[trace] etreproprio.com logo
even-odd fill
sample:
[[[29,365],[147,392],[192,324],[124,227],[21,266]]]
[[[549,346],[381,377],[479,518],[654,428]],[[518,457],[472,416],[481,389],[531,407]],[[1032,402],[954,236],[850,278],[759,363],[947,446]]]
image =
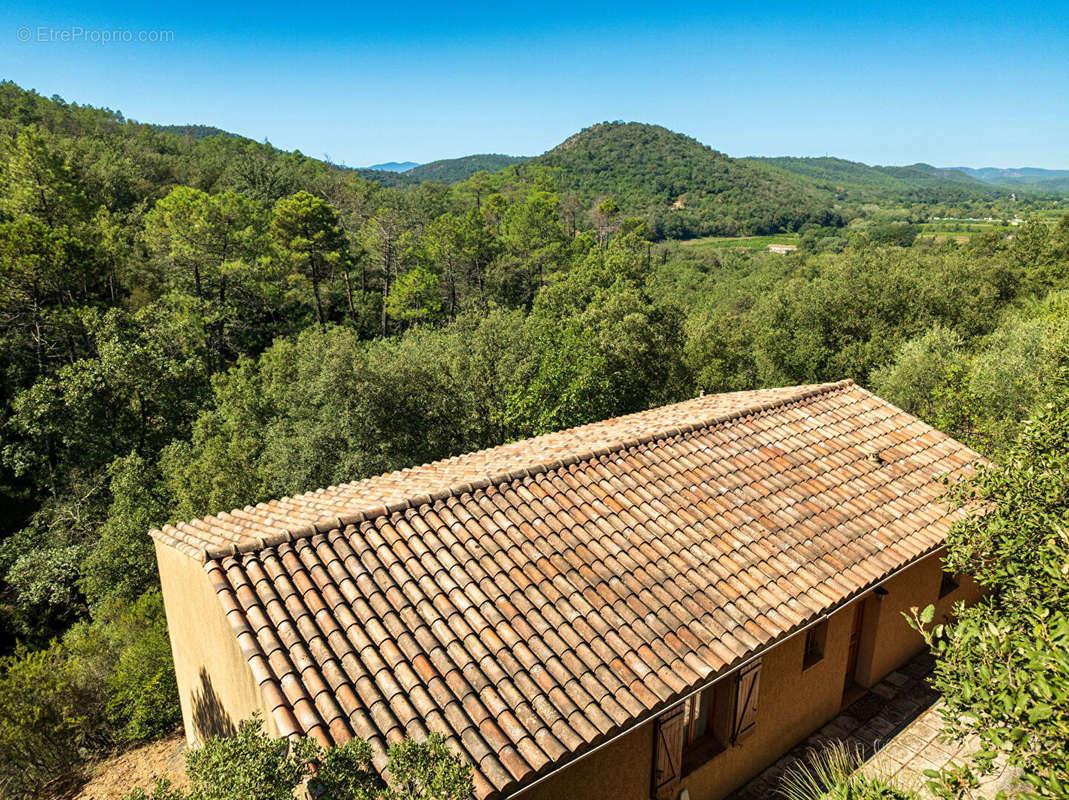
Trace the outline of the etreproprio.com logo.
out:
[[[153,43],[168,43],[174,41],[175,35],[173,30],[138,30],[118,28],[88,28],[80,26],[57,27],[40,25],[36,26],[24,26],[17,27],[16,38],[19,43],[65,43],[114,44]]]

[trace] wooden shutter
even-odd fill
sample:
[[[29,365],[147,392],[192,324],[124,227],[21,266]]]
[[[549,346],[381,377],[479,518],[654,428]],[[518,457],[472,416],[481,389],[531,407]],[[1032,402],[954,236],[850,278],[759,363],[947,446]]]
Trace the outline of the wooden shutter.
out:
[[[680,704],[659,716],[656,723],[654,746],[651,794],[653,800],[675,800],[681,776],[682,751],[683,747],[683,705]]]
[[[733,723],[731,740],[733,744],[748,736],[753,730],[756,724],[761,662],[759,658],[740,669],[736,674],[736,685]]]

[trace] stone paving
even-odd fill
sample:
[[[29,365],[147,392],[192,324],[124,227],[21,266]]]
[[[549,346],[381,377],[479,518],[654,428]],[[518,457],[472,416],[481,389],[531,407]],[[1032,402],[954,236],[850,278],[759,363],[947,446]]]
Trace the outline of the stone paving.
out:
[[[926,679],[933,667],[932,657],[926,651],[890,674],[850,704],[834,719],[730,796],[730,800],[763,800],[778,796],[776,790],[784,773],[796,762],[811,752],[837,740],[860,749],[868,759],[861,769],[865,774],[889,780],[902,788],[914,790],[924,799],[932,797],[925,786],[924,770],[941,768],[951,762],[961,763],[978,745],[977,740],[949,743],[941,738],[940,695],[927,684]],[[983,780],[977,798],[991,798],[1001,789],[1011,790],[1016,775],[1010,770],[1004,769]]]

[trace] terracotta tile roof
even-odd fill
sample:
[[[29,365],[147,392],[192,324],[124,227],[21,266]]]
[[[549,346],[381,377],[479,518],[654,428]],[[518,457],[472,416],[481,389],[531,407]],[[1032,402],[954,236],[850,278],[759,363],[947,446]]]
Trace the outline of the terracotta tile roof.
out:
[[[835,385],[825,384],[710,395],[675,404],[516,442],[366,479],[240,509],[151,532],[154,537],[201,560],[244,552],[343,526],[428,497],[436,499],[449,493],[521,476],[524,470],[537,470],[585,458],[601,450],[664,435],[682,426],[692,426],[780,402]]]
[[[306,733],[328,744],[359,736],[371,741],[380,768],[388,742],[438,730],[474,765],[477,797],[500,797],[672,702],[689,689],[870,587],[888,574],[939,547],[955,514],[940,503],[939,474],[961,472],[979,457],[969,449],[857,386],[847,383],[711,396],[155,532],[155,536],[202,559],[281,732]]]

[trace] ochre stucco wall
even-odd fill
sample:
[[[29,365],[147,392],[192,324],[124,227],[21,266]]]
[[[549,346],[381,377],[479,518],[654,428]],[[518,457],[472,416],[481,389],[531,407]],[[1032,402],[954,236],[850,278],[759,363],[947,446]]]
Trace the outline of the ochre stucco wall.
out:
[[[653,724],[649,723],[640,727],[571,766],[564,769],[520,795],[516,800],[649,800],[651,780],[653,736]]]
[[[228,733],[257,710],[263,713],[266,731],[278,735],[273,721],[262,707],[261,694],[202,564],[172,548],[157,542],[155,546],[187,740],[193,745],[207,736]]]
[[[971,604],[980,597],[975,582],[966,576],[959,578],[959,588],[942,599],[938,597],[942,576],[942,553],[926,558],[882,584],[888,593],[879,599],[870,594],[866,606],[865,634],[859,656],[857,679],[863,686],[871,686],[887,674],[907,661],[923,648],[923,641],[919,634],[910,627],[903,615],[912,607],[924,608],[928,603],[936,606],[935,622],[942,622],[951,611],[954,604],[961,601]]]

